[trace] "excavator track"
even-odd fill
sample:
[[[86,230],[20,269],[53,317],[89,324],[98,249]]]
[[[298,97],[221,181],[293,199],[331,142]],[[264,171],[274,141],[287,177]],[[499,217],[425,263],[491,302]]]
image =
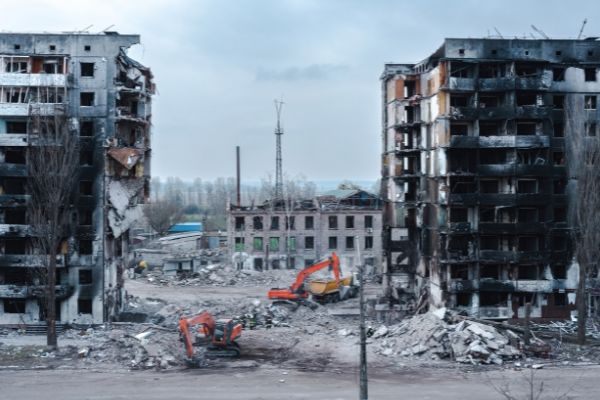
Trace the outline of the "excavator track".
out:
[[[204,354],[206,358],[235,358],[240,356],[240,348],[238,344],[234,342],[229,347],[208,346]]]

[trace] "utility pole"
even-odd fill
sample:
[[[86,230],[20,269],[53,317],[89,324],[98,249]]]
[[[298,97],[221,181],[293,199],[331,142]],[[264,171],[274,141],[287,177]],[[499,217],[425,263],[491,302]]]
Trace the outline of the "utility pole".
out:
[[[281,126],[281,115],[283,104],[284,104],[282,100],[275,100],[275,104],[277,119],[277,123],[275,131],[276,139],[276,171],[275,194],[275,202],[283,201],[283,183],[282,162],[282,158],[281,137],[283,134],[283,129]]]
[[[360,321],[359,325],[360,339],[360,357],[359,366],[360,370],[359,385],[359,400],[368,400],[368,383],[367,368],[366,341],[365,318],[364,295],[364,273],[365,267],[362,261],[360,251],[360,245],[359,236],[355,236],[355,246],[357,250],[359,271],[359,293]]]

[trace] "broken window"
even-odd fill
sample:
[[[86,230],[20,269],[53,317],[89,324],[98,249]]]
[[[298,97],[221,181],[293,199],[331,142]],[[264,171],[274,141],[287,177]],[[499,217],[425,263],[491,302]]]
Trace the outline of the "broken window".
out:
[[[489,94],[485,93],[487,94],[481,94],[479,97],[479,108],[488,108],[497,107],[501,105],[502,99],[502,95],[500,94]]]
[[[480,278],[486,279],[493,279],[497,280],[500,279],[501,275],[501,265],[497,264],[482,264],[479,269],[480,273]]]
[[[95,93],[93,92],[81,92],[80,95],[80,106],[94,106]]]
[[[314,217],[312,216],[305,216],[305,228],[306,230],[310,230],[314,229]]]
[[[263,217],[261,216],[254,216],[253,219],[253,229],[256,230],[263,230]]]
[[[453,107],[467,107],[469,106],[469,102],[470,96],[469,96],[465,94],[461,94],[451,93],[450,96],[450,106]]]
[[[78,272],[78,280],[79,284],[83,285],[92,284],[93,282],[93,277],[92,270],[90,269],[80,269]]]
[[[6,149],[4,153],[4,162],[6,163],[17,164],[25,164],[26,160],[25,151],[22,149],[15,148],[17,149]]]
[[[364,217],[364,222],[365,228],[373,228],[373,216],[368,215]]]
[[[495,222],[495,208],[491,207],[480,207],[479,212],[479,218],[480,222]]]
[[[26,61],[14,61],[12,62],[7,62],[5,65],[5,72],[10,73],[27,73],[28,71],[28,62]]]
[[[504,70],[505,72],[505,65],[500,63],[479,63],[479,78],[499,78],[505,75]]]
[[[81,150],[80,155],[80,165],[85,166],[89,166],[93,165],[93,152],[90,150]]]
[[[565,165],[565,156],[564,152],[558,151],[557,152],[553,152],[553,164],[559,166]]]
[[[258,271],[262,271],[263,269],[263,259],[259,257],[255,257],[253,260],[253,264],[254,270]]]
[[[517,292],[513,294],[513,302],[515,298],[516,299],[518,300],[518,306],[523,307],[528,303],[535,307],[536,303],[536,299],[537,297],[535,293],[519,292]]]
[[[456,296],[456,306],[461,307],[468,307],[470,306],[471,294],[469,293],[457,293]]]
[[[592,137],[596,136],[597,125],[596,122],[588,122],[585,124],[586,130],[587,137],[588,136]]]
[[[518,245],[518,251],[527,251],[525,252],[538,251],[539,249],[539,238],[535,236],[522,236],[518,238],[517,247]]]
[[[538,210],[535,208],[521,208],[519,209],[518,210],[517,217],[517,221],[520,223],[531,223],[538,222]]]
[[[309,236],[305,237],[305,249],[314,249],[314,237],[312,236]]]
[[[537,123],[533,122],[517,122],[517,135],[535,135],[536,133],[536,129]]]
[[[13,208],[15,209],[6,208],[4,212],[4,224],[12,224],[23,225],[27,223],[27,217],[26,219],[27,214],[25,209]]]
[[[328,237],[328,248],[331,249],[337,249],[337,237],[333,236],[329,236],[331,237]]]
[[[563,67],[556,67],[552,69],[553,82],[554,81],[564,81],[565,79],[565,73],[566,69]]]
[[[409,98],[415,95],[416,93],[416,82],[411,80],[405,80],[404,83],[404,96],[405,98]]]
[[[26,300],[22,299],[3,299],[3,305],[4,313],[9,313],[13,314],[18,313],[22,314],[26,312]]]
[[[584,108],[589,110],[590,109],[594,109],[594,111],[597,107],[597,97],[595,96],[584,96]]]
[[[87,209],[80,209],[79,212],[79,225],[85,226],[89,226],[92,225],[93,219],[93,210]]]
[[[84,51],[88,52],[91,51],[91,46],[89,45],[84,45]]]
[[[338,227],[338,223],[337,216],[329,216],[328,219],[328,223],[329,229],[337,229]]]
[[[277,216],[272,216],[271,219],[271,230],[279,230],[279,217]]]
[[[22,88],[5,88],[4,92],[5,96],[4,101],[6,103],[25,103],[26,101],[26,91],[22,90]]]
[[[505,164],[507,157],[507,151],[503,149],[479,149],[479,160],[480,164],[484,165],[495,164]]]
[[[585,68],[584,71],[585,77],[585,81],[596,81],[597,79],[596,72],[596,68]]]
[[[497,236],[489,236],[483,235],[481,236],[480,237],[480,249],[483,250],[498,250],[499,243],[498,238]]]
[[[245,218],[243,217],[235,217],[235,230],[237,231],[244,230],[245,228]]]
[[[365,236],[365,249],[372,249],[373,247],[373,236]]]
[[[495,136],[499,135],[500,131],[500,123],[498,122],[484,122],[480,121],[479,124],[479,135],[482,136]]]
[[[253,240],[253,247],[254,251],[263,251],[263,238],[261,237],[254,237]]]
[[[93,254],[93,242],[92,240],[84,239],[80,239],[79,242],[79,254],[82,255],[89,255]]]
[[[90,120],[80,121],[80,136],[89,137],[93,136],[94,132],[94,125],[93,121]]]
[[[508,294],[499,292],[481,292],[479,302],[481,307],[506,307],[508,302]]]
[[[517,149],[517,163],[525,165],[546,165],[546,157],[543,151],[537,150],[521,149]]]
[[[465,235],[451,235],[448,241],[448,251],[454,255],[463,256],[467,256],[469,253],[469,248],[472,247],[471,241],[473,237]]]
[[[469,278],[469,269],[467,264],[451,264],[449,265],[450,273],[450,278],[453,279],[468,280]]]
[[[499,193],[499,181],[495,179],[485,179],[480,180],[480,193]]]
[[[519,106],[533,106],[537,105],[537,94],[533,93],[523,92],[517,92],[516,97],[516,105]]]
[[[89,180],[82,180],[81,182],[80,180],[79,191],[80,195],[85,196],[89,196],[93,195],[93,182]]]
[[[517,279],[520,280],[537,280],[539,277],[538,270],[538,266],[536,265],[519,265],[517,269]]]
[[[568,301],[567,294],[565,293],[561,293],[555,292],[553,293],[554,301],[554,305],[557,306],[566,306],[568,305]]]
[[[279,237],[270,237],[269,240],[269,249],[275,252],[279,251]]]
[[[93,77],[94,75],[94,63],[82,62],[80,64],[80,72],[82,77]]]
[[[294,230],[295,228],[295,217],[293,216],[287,216],[285,219],[286,226],[286,230]]]
[[[92,304],[93,304],[91,299],[83,299],[79,298],[78,301],[78,314],[92,314],[92,309],[93,311]]]
[[[468,209],[466,208],[456,208],[454,207],[450,209],[450,222],[468,222]]]
[[[26,134],[27,132],[27,122],[23,121],[6,121],[6,129],[7,133],[12,134]]]
[[[566,279],[567,277],[567,270],[565,265],[563,264],[555,264],[551,266],[552,275],[554,279]]]
[[[521,194],[536,193],[538,192],[538,184],[537,180],[533,179],[520,179],[518,180],[517,181],[517,193]]]
[[[555,208],[554,209],[554,221],[557,222],[565,222],[567,221],[567,217],[566,208],[564,207],[557,207]]]
[[[554,109],[564,109],[565,95],[553,95],[552,97],[553,105]]]
[[[473,178],[451,177],[450,180],[450,192],[459,194],[462,193],[476,193],[476,185]]]
[[[3,182],[2,188],[5,194],[18,195],[22,194],[26,194],[26,180],[22,178],[5,178]]]
[[[62,64],[61,62],[60,64],[58,60],[45,60],[42,65],[42,72],[48,74],[61,74],[63,73],[62,68]]]
[[[515,66],[515,74],[519,77],[532,77],[538,75],[538,69],[537,65],[529,63],[516,63]]]
[[[467,136],[468,134],[469,129],[468,128],[468,124],[464,123],[459,123],[451,122],[450,127],[450,135],[453,136]]]
[[[345,248],[348,250],[354,249],[354,240],[355,240],[353,236],[347,236],[345,239]]]
[[[555,251],[563,251],[567,249],[567,236],[563,234],[554,234],[552,237],[552,250]]]
[[[457,78],[469,78],[473,76],[473,64],[454,61],[450,63],[450,76]]]
[[[346,230],[347,229],[354,229],[354,216],[346,216],[345,221]]]
[[[556,137],[564,137],[564,124],[561,122],[554,122],[553,129],[553,136]]]
[[[565,194],[567,182],[566,179],[562,178],[564,179],[555,179],[553,182],[553,193],[556,194]]]
[[[4,242],[4,254],[16,254],[21,255],[27,253],[27,242],[25,238],[17,238],[13,239],[6,239]]]

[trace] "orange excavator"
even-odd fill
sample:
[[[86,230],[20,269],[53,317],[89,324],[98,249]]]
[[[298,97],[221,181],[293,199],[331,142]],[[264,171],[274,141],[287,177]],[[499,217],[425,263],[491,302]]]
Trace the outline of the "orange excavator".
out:
[[[242,328],[242,324],[234,319],[221,319],[215,320],[213,316],[208,312],[204,312],[192,317],[181,317],[179,321],[179,327],[182,338],[185,345],[188,361],[193,365],[203,361],[196,358],[193,347],[195,345],[206,345],[206,351],[203,355],[208,358],[223,357],[238,357],[240,354],[240,348],[236,341],[241,336]]]
[[[268,293],[268,298],[275,301],[284,302],[305,302],[311,293],[314,299],[320,302],[325,302],[324,297],[334,294],[339,300],[343,297],[339,290],[345,285],[350,284],[351,278],[341,278],[341,271],[339,259],[334,251],[329,258],[307,267],[300,271],[292,285],[288,288],[272,288]],[[331,282],[331,292],[318,294],[310,291],[310,288],[306,288],[306,279],[314,273],[328,267],[332,270],[334,278]]]

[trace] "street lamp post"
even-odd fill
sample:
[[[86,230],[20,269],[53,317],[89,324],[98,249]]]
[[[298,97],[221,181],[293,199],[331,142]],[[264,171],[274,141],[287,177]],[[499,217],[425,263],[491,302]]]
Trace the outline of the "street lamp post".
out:
[[[359,271],[359,295],[360,321],[359,325],[360,337],[360,363],[359,400],[368,400],[368,384],[367,369],[366,346],[365,314],[364,299],[364,278],[365,266],[361,258],[359,237],[355,235],[355,246],[357,250]]]

